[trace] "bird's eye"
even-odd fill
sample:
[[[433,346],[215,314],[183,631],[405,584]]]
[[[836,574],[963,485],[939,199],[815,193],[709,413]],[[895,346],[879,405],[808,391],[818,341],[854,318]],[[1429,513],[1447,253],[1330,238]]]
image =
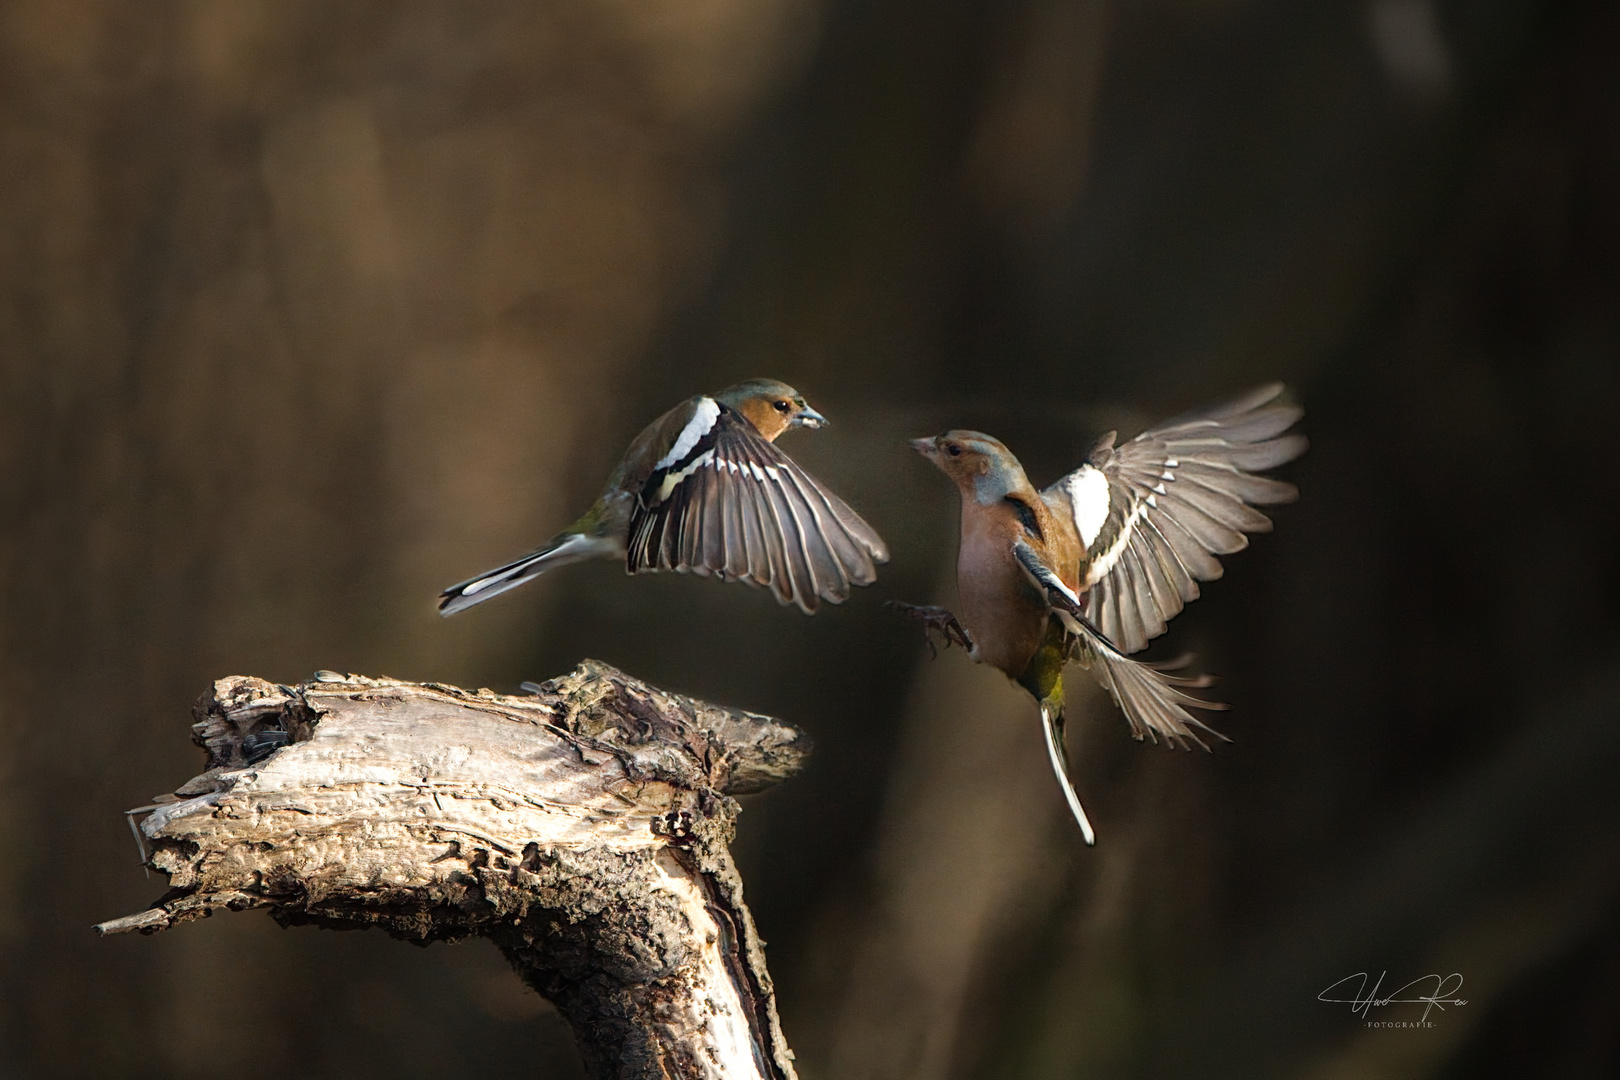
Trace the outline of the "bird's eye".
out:
[[[954,457],[960,456],[962,452],[961,446],[956,444],[948,444],[946,448],[948,453]]]
[[[790,411],[791,407],[791,403],[785,400],[778,400],[773,403],[773,407],[778,411],[784,413]]]

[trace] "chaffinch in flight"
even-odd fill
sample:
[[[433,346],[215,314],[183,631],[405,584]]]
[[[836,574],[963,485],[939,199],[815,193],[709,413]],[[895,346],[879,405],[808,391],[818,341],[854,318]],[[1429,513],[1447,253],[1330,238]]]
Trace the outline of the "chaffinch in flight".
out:
[[[515,587],[552,568],[591,558],[624,558],[628,573],[674,570],[768,587],[782,604],[793,603],[809,615],[822,599],[838,604],[848,596],[850,585],[868,585],[876,579],[875,564],[888,561],[887,549],[875,531],[848,506],[773,445],[776,438],[793,427],[821,428],[828,422],[796,390],[778,381],[758,379],[685,401],[650,424],[633,441],[599,499],[572,526],[526,556],[446,589],[440,596],[440,613],[448,616]]]
[[[1215,556],[1238,552],[1249,544],[1245,534],[1270,531],[1272,521],[1253,506],[1286,503],[1298,495],[1292,484],[1252,474],[1292,460],[1307,449],[1304,436],[1287,432],[1303,411],[1279,400],[1282,384],[1270,384],[1222,405],[1188,414],[1145,432],[1117,449],[1111,431],[1092,449],[1088,463],[1038,492],[1015,457],[1000,441],[978,432],[955,430],[910,444],[956,482],[962,503],[958,580],[960,621],[944,608],[894,605],[970,651],[972,659],[998,667],[1039,702],[1050,762],[1088,845],[1095,836],[1069,776],[1063,737],[1063,669],[1070,658],[1087,667],[1124,713],[1136,738],[1164,736],[1171,745],[1208,747],[1194,729],[1225,739],[1187,710],[1225,708],[1186,692],[1210,680],[1175,676],[1165,669],[1130,659],[1199,593],[1198,582],[1219,579],[1223,569]]]

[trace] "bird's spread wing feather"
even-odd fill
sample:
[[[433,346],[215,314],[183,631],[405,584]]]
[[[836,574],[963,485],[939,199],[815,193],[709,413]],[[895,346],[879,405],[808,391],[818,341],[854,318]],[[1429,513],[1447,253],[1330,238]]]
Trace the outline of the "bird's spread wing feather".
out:
[[[1044,591],[1053,610],[1069,634],[1076,655],[1112,697],[1126,717],[1136,739],[1163,737],[1173,745],[1185,747],[1190,743],[1209,749],[1194,728],[1224,740],[1225,736],[1208,727],[1187,709],[1221,711],[1228,707],[1223,703],[1207,701],[1186,691],[1210,685],[1208,677],[1189,678],[1173,675],[1163,668],[1130,659],[1120,651],[1087,615],[1083,601],[1057,577],[1056,573],[1026,541],[1014,542],[1013,554],[1037,586]],[[1071,797],[1071,809],[1078,802]]]
[[[867,585],[876,579],[875,565],[889,558],[883,541],[855,512],[757,432],[749,421],[726,406],[717,405],[711,415],[699,410],[644,483],[631,516],[626,566],[630,572],[673,570],[744,581],[770,588],[781,603],[794,603],[808,613],[823,599],[836,603],[848,597],[850,585]]]
[[[1270,531],[1272,521],[1253,506],[1286,503],[1297,496],[1294,486],[1253,473],[1294,459],[1306,449],[1304,436],[1286,431],[1302,416],[1298,407],[1278,401],[1282,384],[1270,384],[1218,406],[1184,416],[1145,432],[1116,450],[1106,437],[1093,452],[1091,462],[1059,480],[1042,494],[1054,509],[1071,514],[1086,551],[1080,583],[1087,617],[1122,654],[1138,652],[1199,592],[1198,582],[1219,579],[1223,569],[1216,556],[1237,552],[1248,545],[1246,533]]]
[[[1188,709],[1225,711],[1227,704],[1205,700],[1186,691],[1210,685],[1208,676],[1192,678],[1175,675],[1160,667],[1131,659],[1120,652],[1085,616],[1061,616],[1072,633],[1077,657],[1109,693],[1126,717],[1136,739],[1164,737],[1169,744],[1186,749],[1190,743],[1209,750],[1198,730],[1226,742],[1230,740],[1195,717]]]

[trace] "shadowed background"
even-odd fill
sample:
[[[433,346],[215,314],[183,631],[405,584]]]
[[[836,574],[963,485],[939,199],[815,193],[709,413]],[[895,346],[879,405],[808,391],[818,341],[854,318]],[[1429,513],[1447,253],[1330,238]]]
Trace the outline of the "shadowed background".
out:
[[[1597,1077],[1620,1071],[1620,730],[1613,423],[1620,405],[1620,15],[1597,0],[1322,0],[584,0],[578,3],[12,0],[0,3],[0,780],[0,1075],[35,1078],[579,1076],[567,1029],[482,943],[412,950],[379,935],[280,930],[260,913],[212,919],[150,939],[94,939],[88,926],[154,899],[120,813],[195,773],[188,706],[215,676],[297,680],[322,667],[509,690],[594,655],[659,685],[791,719],[818,742],[807,774],[747,804],[737,849],[804,1078]],[[1085,850],[1046,769],[1032,705],[993,671],[928,651],[881,599],[951,601],[955,493],[900,441],[959,425],[1001,434],[1042,484],[1075,465],[1095,438],[1276,377],[1305,404],[1312,452],[1282,472],[1304,492],[1149,655],[1195,650],[1235,708],[1219,724],[1236,742],[1209,756],[1138,745],[1095,690],[1075,696],[1075,761],[1101,842]],[[595,565],[568,569],[448,622],[433,614],[438,589],[523,551],[575,516],[639,427],[680,398],[757,374],[793,382],[834,425],[783,444],[870,518],[895,552],[878,585],[809,620],[754,590]],[[1404,980],[1459,971],[1465,999],[1421,1030],[1375,1030],[1319,992],[1363,970]]]

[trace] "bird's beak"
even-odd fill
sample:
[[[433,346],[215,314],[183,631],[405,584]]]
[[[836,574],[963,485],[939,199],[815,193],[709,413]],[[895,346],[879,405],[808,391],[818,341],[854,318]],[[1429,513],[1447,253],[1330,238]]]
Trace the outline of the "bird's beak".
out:
[[[910,440],[909,445],[913,450],[926,457],[931,457],[937,453],[937,445],[934,438],[919,438]]]
[[[824,416],[809,406],[805,406],[793,419],[792,426],[816,429],[828,426],[829,422]]]

